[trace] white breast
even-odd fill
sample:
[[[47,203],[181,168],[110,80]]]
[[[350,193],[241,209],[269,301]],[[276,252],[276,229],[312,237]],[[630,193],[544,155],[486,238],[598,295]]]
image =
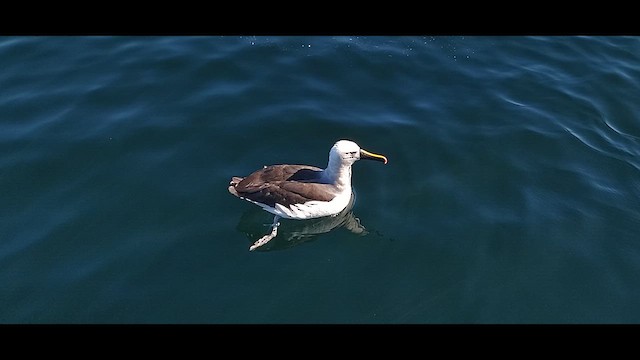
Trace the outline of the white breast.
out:
[[[310,201],[299,204],[292,204],[289,208],[277,203],[276,203],[274,208],[263,204],[258,204],[268,211],[283,218],[294,219],[298,219],[302,220],[335,215],[341,212],[348,204],[351,198],[351,189],[348,188],[328,202],[324,201]]]

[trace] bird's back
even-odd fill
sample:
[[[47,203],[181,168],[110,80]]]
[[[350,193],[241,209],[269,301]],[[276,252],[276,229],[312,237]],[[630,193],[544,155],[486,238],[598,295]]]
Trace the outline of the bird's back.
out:
[[[228,191],[235,196],[268,205],[273,207],[277,203],[288,206],[294,203],[303,203],[310,200],[311,195],[320,200],[330,201],[335,194],[330,185],[322,182],[322,169],[306,165],[272,165],[256,171],[246,177],[232,177]],[[324,192],[310,191],[312,189],[330,190]]]

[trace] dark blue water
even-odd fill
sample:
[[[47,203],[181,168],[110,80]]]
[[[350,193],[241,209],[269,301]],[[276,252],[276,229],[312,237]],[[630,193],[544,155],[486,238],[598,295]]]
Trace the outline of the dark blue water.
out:
[[[0,323],[640,323],[640,37],[358,37],[200,36],[194,37],[0,37]],[[252,253],[247,248],[268,231],[273,216],[227,193],[231,176],[244,176],[266,164],[299,163],[325,167],[331,144],[342,138],[354,140],[367,150],[387,155],[390,164],[359,162],[354,165],[355,205],[347,217],[367,229],[359,233],[343,223],[284,221],[276,239]]]

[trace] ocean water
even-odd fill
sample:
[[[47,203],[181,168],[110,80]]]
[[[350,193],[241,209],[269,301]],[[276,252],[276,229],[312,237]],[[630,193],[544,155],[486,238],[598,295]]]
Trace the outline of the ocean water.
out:
[[[153,36],[1,37],[0,42],[0,323],[145,323],[268,324],[295,323],[397,324],[468,323],[639,323],[640,315],[640,37],[610,36],[344,36]],[[311,221],[283,220],[277,238],[251,253],[248,246],[267,232],[273,216],[227,193],[230,177],[243,176],[267,164],[296,163],[325,167],[330,146],[338,139],[351,139],[369,151],[387,155],[390,164],[362,161],[353,165],[354,205],[342,218]]]

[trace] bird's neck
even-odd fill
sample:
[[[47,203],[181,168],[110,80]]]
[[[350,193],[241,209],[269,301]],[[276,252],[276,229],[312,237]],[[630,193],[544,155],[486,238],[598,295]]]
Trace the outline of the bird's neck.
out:
[[[327,167],[324,171],[323,177],[329,182],[334,184],[341,188],[351,188],[351,166],[341,163],[343,162],[333,161],[330,160]]]

